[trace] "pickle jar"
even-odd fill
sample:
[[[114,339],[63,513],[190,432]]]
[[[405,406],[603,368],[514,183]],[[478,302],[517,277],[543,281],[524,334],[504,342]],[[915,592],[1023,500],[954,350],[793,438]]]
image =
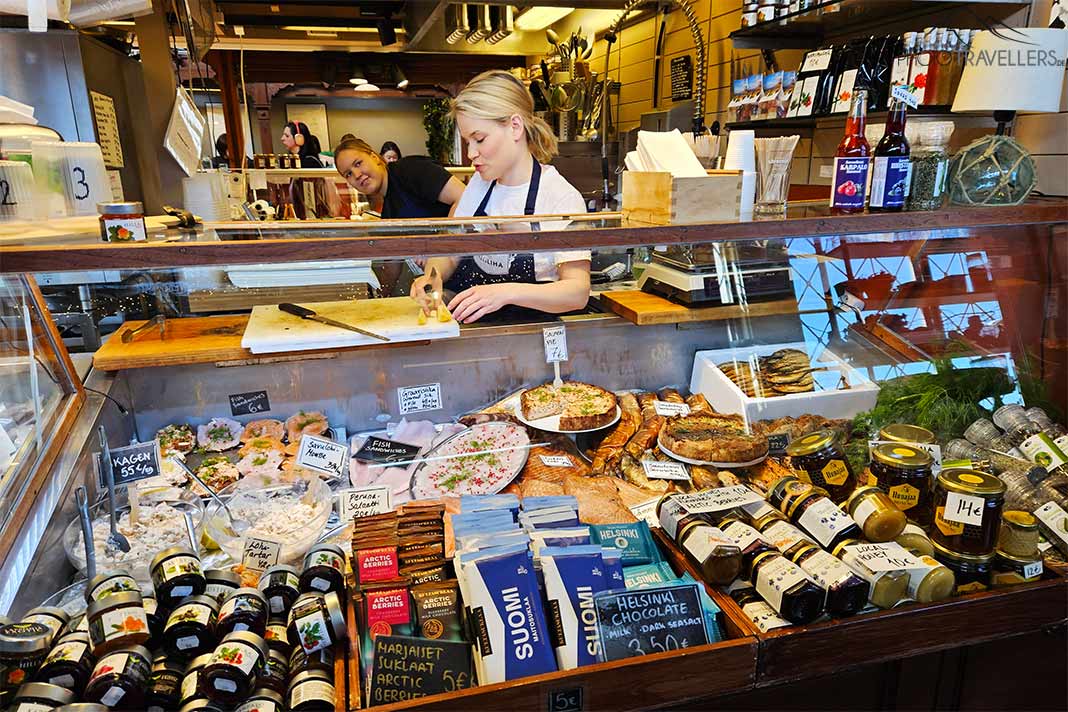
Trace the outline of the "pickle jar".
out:
[[[871,483],[883,490],[898,509],[904,512],[909,519],[923,527],[930,526],[932,519],[932,497],[931,484],[933,460],[926,451],[905,443],[885,443],[873,447],[870,468],[873,478]]]
[[[186,660],[214,650],[217,639],[215,631],[219,605],[214,598],[206,595],[199,595],[186,598],[174,609],[168,618],[162,637],[162,649],[174,660]]]
[[[853,547],[863,545],[862,541],[853,539],[843,541],[834,548],[833,555],[842,560],[870,584],[869,601],[878,608],[887,609],[891,608],[907,598],[909,581],[909,575],[907,571],[874,571],[866,565]]]
[[[765,633],[778,628],[786,627],[791,624],[779,616],[772,607],[761,598],[753,586],[747,583],[731,587],[729,594],[740,607],[742,612],[759,631]]]
[[[791,521],[813,538],[826,550],[830,550],[843,540],[860,538],[862,534],[860,527],[840,508],[832,502],[820,488],[813,488],[811,491],[791,501],[788,515]]]
[[[259,688],[250,697],[234,710],[234,712],[281,712],[285,711],[283,694],[285,690],[281,693],[272,689],[264,688]]]
[[[151,676],[151,682],[146,702],[149,712],[173,710],[179,707],[181,694],[181,685],[186,665],[181,661],[168,658],[165,654],[160,654],[154,659]]]
[[[29,623],[39,623],[49,628],[51,632],[50,644],[54,642],[59,636],[71,618],[68,613],[61,608],[49,606],[43,606],[34,608],[27,612],[22,618],[22,622]]]
[[[0,627],[0,667],[3,677],[0,689],[11,690],[26,682],[32,680],[35,673],[45,660],[50,648],[51,629],[39,623],[9,623]]]
[[[723,531],[706,523],[695,521],[683,526],[678,535],[678,544],[686,555],[700,570],[704,579],[709,583],[720,585],[729,583],[737,577],[741,568],[742,556],[740,548],[731,541]]]
[[[844,505],[845,509],[862,530],[865,538],[870,542],[877,543],[892,541],[902,533],[907,522],[905,514],[894,504],[886,493],[878,487],[868,485],[857,488]]]
[[[292,712],[332,712],[335,708],[335,691],[332,675],[318,670],[310,670],[296,674],[290,683],[286,698],[288,709]]]
[[[63,635],[48,654],[35,676],[35,680],[66,688],[80,693],[88,681],[94,666],[94,660],[90,650],[89,636],[86,632],[76,631]]]
[[[151,675],[152,657],[147,648],[138,645],[116,649],[100,658],[97,662],[83,695],[84,701],[101,703],[113,709],[123,709],[138,710],[145,709],[145,699]]]
[[[775,551],[768,551],[757,555],[753,562],[751,581],[759,594],[783,619],[795,624],[805,624],[813,621],[823,613],[825,597],[825,591],[810,579],[802,569]]]
[[[301,592],[335,592],[340,598],[345,596],[345,551],[339,546],[327,543],[314,545],[305,555],[299,585]]]
[[[219,610],[216,628],[216,633],[220,638],[232,632],[254,632],[258,636],[262,637],[265,633],[268,616],[268,603],[264,594],[257,589],[248,587],[235,590],[226,598]]]
[[[999,549],[996,550],[992,568],[991,583],[993,587],[1001,587],[1034,582],[1041,579],[1043,571],[1043,558],[1037,553],[1033,556],[1017,556]]]
[[[23,684],[15,693],[12,706],[8,708],[8,712],[43,712],[47,710],[52,710],[74,701],[74,693],[67,688],[47,683],[35,682]]]
[[[125,573],[104,573],[96,576],[89,581],[85,590],[85,599],[87,604],[104,598],[115,593],[134,592],[140,592],[141,588],[133,577]]]
[[[284,563],[270,568],[261,576],[258,587],[268,601],[271,615],[286,615],[301,592],[300,587],[300,578],[295,568]]]
[[[795,548],[790,559],[826,591],[825,609],[827,614],[833,617],[843,617],[852,615],[864,608],[869,598],[870,584],[839,559],[813,544]]]
[[[934,550],[931,540],[927,533],[917,525],[910,523],[905,526],[901,534],[894,541],[916,556],[933,556]]]
[[[289,642],[295,648],[299,648],[307,654],[332,646],[346,637],[347,629],[340,602],[336,594],[306,593],[300,596],[291,608],[287,628]]]
[[[208,569],[204,574],[206,585],[204,594],[213,597],[220,604],[225,600],[230,593],[241,587],[241,580],[239,574],[225,569]]]
[[[183,547],[171,547],[160,552],[151,560],[150,573],[153,587],[159,602],[167,609],[172,609],[185,597],[204,594],[206,587],[206,581],[202,572],[200,559],[193,550]]]
[[[933,543],[935,551],[934,557],[954,573],[956,584],[954,593],[960,595],[988,590],[992,581],[992,571],[994,556],[993,552],[981,555],[964,554],[949,549],[935,539]]]
[[[832,501],[837,502],[844,501],[857,485],[856,478],[849,465],[837,433],[828,429],[821,429],[792,441],[785,450],[791,459],[792,466],[802,480],[808,479],[812,484],[827,491]]]
[[[993,553],[997,541],[1006,486],[1001,480],[992,475],[975,470],[952,470],[941,472],[936,481],[934,501],[935,511],[935,522],[931,530],[932,540],[946,549],[960,554],[984,556]]]
[[[998,550],[1012,556],[1031,559],[1038,557],[1039,532],[1037,519],[1029,512],[1017,510],[1007,510],[1002,513],[997,545]]]
[[[180,703],[183,707],[196,699],[207,699],[200,691],[199,680],[200,674],[203,669],[212,658],[212,653],[206,653],[195,658],[187,665],[182,681],[180,691]]]
[[[200,692],[210,700],[228,706],[232,706],[248,697],[265,669],[268,653],[268,649],[262,637],[249,631],[228,633],[219,643],[205,667],[201,670],[199,684]]]
[[[289,676],[289,662],[287,656],[278,650],[269,649],[266,663],[263,673],[259,679],[258,685],[262,688],[266,688],[274,691],[281,695],[285,693]]]
[[[288,639],[288,622],[286,617],[271,617],[268,622],[265,633],[264,638],[268,645],[273,650],[277,650],[288,656],[292,652],[292,647]]]
[[[908,569],[909,578],[908,597],[919,603],[929,603],[943,600],[952,595],[955,589],[955,575],[950,569],[929,555],[921,555],[917,557],[922,563],[922,567]]]
[[[89,634],[93,655],[98,659],[116,649],[144,645],[150,638],[147,615],[143,606],[143,600],[139,591],[127,591],[120,593],[114,593],[90,603],[87,612],[89,620]]]

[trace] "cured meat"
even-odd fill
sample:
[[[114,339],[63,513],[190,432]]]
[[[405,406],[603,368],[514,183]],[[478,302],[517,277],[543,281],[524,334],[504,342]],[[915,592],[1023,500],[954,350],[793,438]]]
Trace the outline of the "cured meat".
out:
[[[603,439],[592,457],[592,471],[598,474],[614,474],[619,472],[619,462],[623,452],[623,448],[627,442],[637,431],[641,423],[641,412],[636,397],[632,394],[627,393],[619,396],[619,404],[621,411],[620,420],[608,435]]]
[[[609,524],[635,521],[635,517],[623,504],[615,485],[614,477],[581,477],[572,475],[564,478],[564,492],[577,498],[579,510],[579,517],[582,522],[590,524]]]
[[[290,444],[298,440],[303,435],[321,435],[327,431],[329,426],[326,416],[322,413],[317,411],[301,411],[287,419],[285,423],[286,431]]]

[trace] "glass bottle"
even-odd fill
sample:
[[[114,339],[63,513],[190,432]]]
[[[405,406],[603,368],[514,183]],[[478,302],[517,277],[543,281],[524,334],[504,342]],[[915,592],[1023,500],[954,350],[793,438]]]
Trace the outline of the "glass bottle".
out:
[[[847,539],[860,539],[863,535],[861,529],[851,517],[829,499],[825,490],[813,488],[811,492],[798,498],[791,503],[788,515],[793,522],[826,549],[830,550],[840,542]]]
[[[842,62],[845,54],[845,47],[832,45],[829,49],[831,50],[831,57],[827,68],[820,76],[813,106],[812,115],[825,115],[832,112],[835,99],[835,89],[837,85]]]
[[[938,28],[931,27],[924,29],[922,50],[919,54],[920,61],[925,70],[922,105],[933,105],[937,102],[939,77],[939,59],[940,47],[938,39]]]
[[[907,199],[911,179],[910,146],[905,134],[905,126],[907,118],[907,104],[892,98],[884,134],[873,152],[873,161],[869,208],[870,212],[899,212],[903,210]]]
[[[994,423],[1005,431],[1007,435],[1028,460],[1046,469],[1049,473],[1068,476],[1068,457],[1050,436],[1037,424],[1031,420],[1023,407],[1018,405],[1007,405],[998,409],[993,415]]]
[[[887,104],[888,108],[892,101],[891,97],[893,88],[898,86],[907,87],[909,79],[909,69],[915,46],[916,32],[906,32],[901,37],[901,42],[891,65],[890,82]]]
[[[845,134],[837,149],[834,160],[831,198],[830,202],[831,212],[836,215],[860,213],[864,211],[870,150],[865,134],[867,91],[859,88],[853,94],[846,123]]]
[[[950,138],[954,129],[953,121],[945,122],[928,122],[920,125],[919,146],[911,152],[911,182],[906,204],[907,210],[912,211],[941,209],[945,199],[950,155],[948,150]]]
[[[825,596],[824,590],[814,583],[802,569],[776,551],[767,551],[758,555],[754,561],[751,581],[759,594],[782,618],[795,624],[806,624],[816,619],[823,611]]]

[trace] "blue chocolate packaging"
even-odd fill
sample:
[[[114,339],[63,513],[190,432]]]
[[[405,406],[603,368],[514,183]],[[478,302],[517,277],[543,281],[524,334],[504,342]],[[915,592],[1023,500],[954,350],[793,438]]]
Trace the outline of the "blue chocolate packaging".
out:
[[[591,537],[593,541],[607,547],[614,547],[622,552],[623,566],[632,566],[653,563],[660,560],[658,552],[647,523],[643,521],[629,523],[598,525],[591,525]]]
[[[597,629],[597,618],[593,595],[608,588],[602,560],[601,546],[589,546],[549,547],[542,549],[540,561],[545,583],[545,590],[557,661],[561,669],[567,670],[597,662],[600,647]]]

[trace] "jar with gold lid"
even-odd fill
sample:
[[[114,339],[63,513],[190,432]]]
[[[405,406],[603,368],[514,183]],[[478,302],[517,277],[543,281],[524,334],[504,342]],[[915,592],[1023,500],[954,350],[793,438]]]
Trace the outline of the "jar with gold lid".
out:
[[[863,531],[865,537],[869,542],[878,543],[891,541],[901,534],[907,522],[905,514],[897,508],[884,491],[876,486],[863,486],[856,489],[846,502],[844,508]]]
[[[878,433],[878,440],[889,442],[912,444],[925,444],[932,445],[938,443],[932,431],[919,426],[901,423],[894,423],[882,427]]]
[[[710,525],[714,523],[707,513],[690,513],[673,495],[669,494],[660,498],[656,505],[656,511],[659,523],[664,532],[674,541],[678,544],[678,536],[684,526],[692,522],[703,522]]]
[[[1007,510],[1002,512],[997,544],[997,550],[1013,556],[1027,558],[1034,558],[1038,556],[1039,531],[1037,519],[1029,512],[1017,510]]]
[[[922,562],[922,567],[908,569],[909,578],[908,597],[913,600],[920,603],[928,603],[943,600],[952,595],[955,589],[955,576],[953,571],[928,554],[916,557]]]
[[[840,559],[856,572],[870,584],[869,601],[878,608],[887,609],[891,608],[907,598],[909,581],[909,575],[907,571],[875,571],[867,565],[853,547],[865,544],[858,539],[847,539],[836,545],[832,551],[833,555]]]
[[[844,539],[858,539],[863,536],[860,527],[840,508],[830,500],[824,490],[814,487],[811,491],[792,500],[787,513],[791,521],[813,538],[824,548],[830,550]]]
[[[954,594],[960,595],[988,590],[991,584],[994,553],[979,555],[965,554],[950,550],[937,541],[933,541],[935,553],[934,557],[954,573],[956,584]]]
[[[917,557],[928,556],[933,556],[934,550],[931,540],[927,533],[917,525],[908,522],[902,532],[894,541],[900,545]]]
[[[766,501],[762,501],[752,505],[746,505],[743,509],[753,527],[759,531],[769,523],[776,520],[786,520],[785,515]]]
[[[932,498],[931,484],[933,460],[927,452],[915,446],[903,443],[883,443],[872,448],[870,470],[875,484],[887,494],[896,507],[905,513],[908,519],[924,527],[930,526],[932,519],[931,497]]]
[[[1032,556],[1015,556],[998,548],[995,552],[991,576],[991,584],[994,588],[1034,582],[1041,579],[1043,571],[1043,560],[1040,554]]]
[[[743,575],[748,576],[751,571],[753,563],[758,555],[770,551],[779,552],[769,542],[764,539],[758,531],[739,519],[729,519],[721,522],[721,529],[726,538],[740,550],[740,558]]]
[[[781,511],[785,511],[784,504],[786,496],[787,488],[795,483],[802,484],[800,479],[795,475],[785,475],[777,479],[768,490],[766,496],[766,500],[773,506],[777,508]]]
[[[786,449],[794,469],[802,480],[806,479],[814,485],[825,489],[834,503],[844,501],[857,485],[856,478],[849,465],[837,433],[828,429],[821,429],[790,442]]]
[[[932,540],[952,552],[967,555],[987,555],[993,553],[997,539],[1006,486],[998,477],[975,470],[951,470],[941,472],[936,482],[934,499],[935,519],[931,532]]]
[[[798,547],[816,543],[812,538],[784,518],[778,519],[769,518],[756,528],[764,539],[789,558],[794,550]]]

